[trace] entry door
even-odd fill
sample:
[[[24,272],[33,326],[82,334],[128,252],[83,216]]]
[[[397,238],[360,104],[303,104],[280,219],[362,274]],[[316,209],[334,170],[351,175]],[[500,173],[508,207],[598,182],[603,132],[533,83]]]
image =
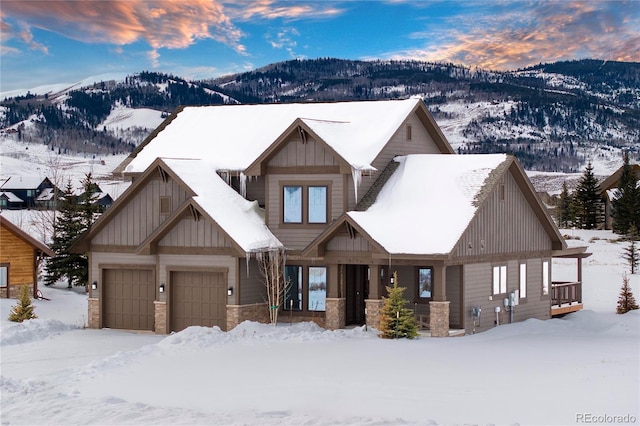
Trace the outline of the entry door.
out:
[[[346,289],[346,324],[351,325],[355,324],[360,325],[365,323],[365,300],[367,297],[366,291],[368,287],[368,265],[346,265],[345,269]]]

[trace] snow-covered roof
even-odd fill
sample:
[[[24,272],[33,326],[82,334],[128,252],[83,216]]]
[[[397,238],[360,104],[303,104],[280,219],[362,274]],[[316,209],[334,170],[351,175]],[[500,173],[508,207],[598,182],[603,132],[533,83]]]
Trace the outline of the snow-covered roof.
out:
[[[215,171],[211,164],[203,160],[163,159],[162,161],[186,184],[197,194],[192,199],[247,253],[267,248],[279,248],[283,245],[271,232],[266,226],[263,211],[256,201],[248,201],[227,184]]]
[[[392,254],[446,254],[450,253],[476,213],[478,206],[475,202],[491,172],[508,159],[505,154],[477,155],[448,155],[426,154],[396,157],[395,161],[400,162],[398,167],[381,190],[375,202],[365,211],[352,211],[347,213],[361,228],[388,252]]]
[[[55,195],[54,188],[44,188],[38,196],[37,195],[36,201],[46,201],[51,200],[53,199]]]
[[[13,203],[17,203],[25,201],[23,200],[12,192],[6,191],[2,191],[1,193],[0,191],[0,196],[5,196],[9,202]]]
[[[355,169],[372,169],[371,163],[401,124],[422,100],[415,98],[404,100],[324,103],[307,103],[211,106],[186,107],[133,158],[126,168],[126,173],[141,173],[157,158],[205,159],[218,170],[244,170],[268,148],[298,119],[302,120]]]
[[[42,183],[44,179],[42,178],[31,176],[12,176],[3,183],[1,187],[8,189],[34,189],[38,187]]]

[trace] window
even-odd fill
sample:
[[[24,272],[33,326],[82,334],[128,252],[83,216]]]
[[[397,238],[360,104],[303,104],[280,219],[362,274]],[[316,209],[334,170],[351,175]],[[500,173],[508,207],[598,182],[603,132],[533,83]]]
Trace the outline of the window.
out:
[[[521,265],[520,263],[520,274],[519,293],[519,297],[522,298],[526,298],[527,292],[527,267],[526,263],[522,263]]]
[[[302,286],[303,282],[302,277],[302,266],[285,266],[285,282],[288,285],[286,289],[284,300],[284,309],[298,311],[302,309]]]
[[[406,139],[407,141],[411,141],[412,139],[412,126],[409,124],[407,124],[406,127]]]
[[[308,295],[308,311],[325,311],[327,271],[327,267],[308,267],[309,276],[308,281],[309,282]]]
[[[0,287],[3,288],[8,286],[8,266],[4,265],[3,265],[1,266],[0,267]]]
[[[418,297],[421,298],[430,299],[432,296],[433,274],[433,268],[418,268]]]
[[[507,269],[506,265],[501,266],[493,266],[493,295],[500,294],[505,294],[507,291]]]
[[[302,223],[302,186],[284,186],[284,223]]]
[[[542,264],[542,294],[544,295],[548,295],[549,293],[549,262],[545,260]]]
[[[327,187],[323,186],[310,186],[308,189],[308,223],[327,223]]]
[[[8,207],[8,202],[6,198],[0,198],[0,208],[3,209]]]
[[[322,224],[327,223],[328,211],[328,186],[314,186],[288,185],[283,187],[283,223],[299,224],[303,223],[314,224]]]
[[[165,215],[169,214],[171,211],[171,198],[168,196],[161,196],[160,199],[160,214]]]

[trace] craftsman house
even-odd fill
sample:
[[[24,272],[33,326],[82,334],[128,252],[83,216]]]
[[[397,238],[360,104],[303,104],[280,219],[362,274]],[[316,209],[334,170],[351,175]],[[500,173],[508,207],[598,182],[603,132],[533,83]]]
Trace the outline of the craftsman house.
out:
[[[32,237],[4,217],[0,215],[0,298],[15,298],[19,296],[21,287],[26,285],[33,289],[33,297],[37,297],[38,266],[43,256],[54,256],[54,252],[45,245]]]
[[[555,255],[578,258],[578,276],[584,248],[568,249],[516,159],[506,155],[456,155],[420,99],[393,101],[181,107],[145,140],[141,146],[114,171],[132,179],[132,184],[76,244],[73,250],[90,254],[89,326],[150,330],[163,334],[193,325],[214,326],[229,330],[244,320],[267,321],[269,310],[257,259],[266,251],[282,250],[286,253],[285,278],[289,284],[280,310],[287,321],[314,321],[331,330],[364,323],[377,328],[383,296],[394,272],[419,320],[436,336],[446,336],[452,328],[469,333],[488,329],[499,323],[533,318],[548,319],[552,314],[551,260]]]
[[[39,195],[55,187],[48,178],[44,178],[21,176],[12,176],[2,183],[0,187],[0,191],[5,194],[7,200],[7,204],[0,204],[0,208],[15,209],[34,208],[37,204],[37,199]]]

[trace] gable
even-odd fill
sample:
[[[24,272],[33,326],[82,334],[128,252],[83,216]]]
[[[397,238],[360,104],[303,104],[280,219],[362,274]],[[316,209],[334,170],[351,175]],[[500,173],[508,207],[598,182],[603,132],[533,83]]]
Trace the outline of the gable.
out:
[[[232,250],[233,245],[226,233],[222,230],[208,218],[202,217],[196,218],[191,215],[185,215],[158,243],[159,251],[162,252],[169,248],[194,248],[207,249],[211,248]]]
[[[4,217],[0,216],[0,244],[2,247],[0,250],[4,257],[12,254],[14,249],[7,247],[17,247],[22,251],[26,250],[31,251],[38,251],[47,256],[54,256],[54,253],[51,249],[41,242],[32,237],[17,226],[12,223]]]
[[[484,196],[476,214],[458,242],[454,251],[455,257],[488,256],[508,253],[552,251],[553,246],[552,239],[536,214],[532,206],[509,169],[494,182],[489,193]]]
[[[311,134],[299,126],[296,131],[291,132],[285,140],[274,153],[267,163],[267,173],[276,173],[297,168],[302,168],[319,171],[323,169],[335,173],[339,172],[339,163],[334,154],[328,150],[326,146],[323,142],[319,141]]]

